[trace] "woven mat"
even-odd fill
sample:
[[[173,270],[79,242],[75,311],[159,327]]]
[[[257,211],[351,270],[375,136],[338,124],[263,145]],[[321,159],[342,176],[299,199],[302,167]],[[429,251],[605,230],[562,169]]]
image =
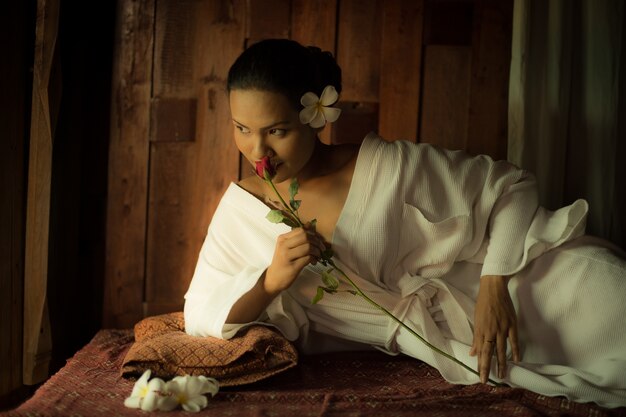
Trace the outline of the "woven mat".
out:
[[[433,368],[408,357],[391,357],[375,351],[342,353],[301,357],[299,365],[283,373],[250,385],[222,389],[210,402],[206,409],[195,415],[221,417],[276,416],[319,417],[340,416],[413,417],[418,416],[441,417],[474,416],[519,416],[626,417],[626,408],[607,410],[596,406],[570,402],[564,399],[541,396],[522,389],[498,388],[483,385],[459,386],[446,383]],[[133,381],[120,377],[120,369],[123,359],[133,340],[132,330],[102,330],[57,373],[44,384],[31,399],[15,410],[0,414],[4,417],[74,416],[81,417],[148,416],[145,412],[124,408],[123,401],[132,391]],[[188,416],[193,415],[183,411],[153,414],[165,416]]]

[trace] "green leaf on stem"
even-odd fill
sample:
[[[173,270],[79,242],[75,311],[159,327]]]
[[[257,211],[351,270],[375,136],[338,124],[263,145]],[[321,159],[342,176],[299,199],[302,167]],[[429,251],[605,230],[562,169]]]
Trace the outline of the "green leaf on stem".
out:
[[[301,204],[301,200],[291,200],[290,203],[291,208],[295,211],[297,211],[299,208]]]
[[[293,229],[299,227],[301,226],[296,222],[289,217],[285,216],[282,221],[282,222]]]
[[[333,291],[337,289],[339,285],[339,282],[332,274],[333,269],[332,268],[322,272],[322,280],[325,285],[327,289]]]
[[[282,223],[292,228],[299,227],[299,224],[290,217],[280,210],[274,209],[267,213],[266,219],[275,224]]]
[[[282,212],[282,211],[274,209],[269,212],[266,216],[267,220],[268,220],[273,223],[277,224],[283,222],[286,218]]]
[[[311,300],[311,304],[317,304],[323,297],[325,292],[323,287],[319,286],[318,285],[317,290],[315,297]]]
[[[299,185],[297,178],[293,177],[295,178],[292,178],[289,189],[290,199],[292,202],[294,199],[296,194],[298,193]]]

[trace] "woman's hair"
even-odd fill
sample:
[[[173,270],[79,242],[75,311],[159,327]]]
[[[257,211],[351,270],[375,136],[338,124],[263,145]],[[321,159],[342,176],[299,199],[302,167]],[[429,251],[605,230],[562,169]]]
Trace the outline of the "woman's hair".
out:
[[[331,53],[312,46],[305,47],[297,42],[285,39],[267,39],[254,44],[245,50],[237,59],[231,67],[228,74],[227,91],[249,89],[276,92],[285,95],[296,110],[301,109],[300,99],[307,92],[312,92],[319,96],[327,85],[333,85],[339,94],[341,90],[341,70]]]

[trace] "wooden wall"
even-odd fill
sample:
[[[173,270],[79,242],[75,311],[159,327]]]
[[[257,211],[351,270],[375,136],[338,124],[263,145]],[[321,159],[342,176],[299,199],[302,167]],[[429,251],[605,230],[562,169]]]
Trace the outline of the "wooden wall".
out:
[[[50,18],[50,13],[37,14],[38,0],[27,0],[18,2],[8,2],[0,16],[0,39],[7,40],[3,45],[0,63],[0,78],[3,92],[0,96],[0,238],[0,410],[17,404],[33,391],[35,386],[23,386],[23,332],[25,298],[30,296],[24,290],[26,265],[36,263],[47,272],[47,286],[39,286],[37,290],[47,290],[52,335],[52,358],[47,351],[40,358],[51,359],[49,372],[54,373],[82,346],[89,341],[101,326],[104,265],[105,218],[107,187],[110,93],[115,7],[113,1],[90,4],[87,14],[84,2],[77,0],[53,1],[60,4],[58,35],[56,39],[53,70],[54,85],[48,98],[54,123],[53,140],[52,161],[51,172],[39,178],[50,180],[48,253],[40,253],[39,262],[25,258],[29,156],[33,141],[31,134],[31,98],[33,83],[36,26],[46,26],[43,16]],[[42,233],[34,232],[28,238],[44,241]],[[84,17],[99,16],[96,20]]]
[[[104,327],[130,327],[144,316],[182,309],[184,295],[192,275],[197,256],[213,212],[225,188],[242,175],[239,153],[233,143],[224,83],[229,66],[248,44],[269,37],[289,37],[305,44],[314,44],[334,53],[343,70],[342,116],[329,132],[323,133],[323,140],[337,143],[360,141],[364,134],[375,129],[388,140],[403,139],[422,141],[502,158],[506,155],[507,96],[512,12],[512,0],[318,0],[120,0],[117,11],[116,44],[113,79],[103,316]]]
[[[0,96],[0,170],[0,410],[16,403],[22,396],[22,347],[25,221],[27,166],[25,162],[28,152],[28,136],[32,74],[28,71],[33,65],[36,5],[30,2],[11,2],[3,7],[3,11],[0,15],[0,38],[15,47],[2,49],[3,62],[0,66],[0,79],[3,84]]]

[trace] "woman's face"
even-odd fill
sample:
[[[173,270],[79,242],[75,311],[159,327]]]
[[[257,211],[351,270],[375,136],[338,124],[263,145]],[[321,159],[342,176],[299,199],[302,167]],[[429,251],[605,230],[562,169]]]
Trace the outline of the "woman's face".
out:
[[[309,162],[317,141],[317,130],[301,123],[299,119],[299,113],[291,107],[286,97],[279,93],[255,90],[232,90],[229,97],[232,120],[234,127],[234,136],[237,147],[254,168],[256,161],[260,160],[265,156],[270,156],[272,162],[277,169],[275,182],[279,183],[298,175]]]

